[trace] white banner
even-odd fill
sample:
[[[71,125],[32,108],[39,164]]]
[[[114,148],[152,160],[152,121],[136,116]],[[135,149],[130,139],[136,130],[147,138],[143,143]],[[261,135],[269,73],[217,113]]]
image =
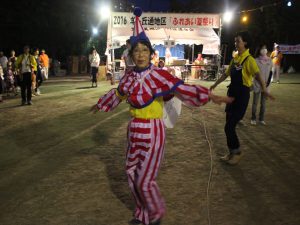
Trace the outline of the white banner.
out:
[[[218,43],[215,43],[211,44],[207,44],[203,45],[202,55],[203,54],[211,55],[215,55],[219,54],[219,45]]]
[[[279,44],[279,49],[282,53],[283,54],[300,54],[300,44],[296,45],[285,45]]]
[[[220,14],[190,14],[168,13],[143,13],[140,19],[144,28],[155,28],[153,27],[160,28],[220,28]],[[133,13],[119,12],[113,12],[111,15],[112,28],[119,27],[123,27],[132,28],[134,23],[135,17]]]

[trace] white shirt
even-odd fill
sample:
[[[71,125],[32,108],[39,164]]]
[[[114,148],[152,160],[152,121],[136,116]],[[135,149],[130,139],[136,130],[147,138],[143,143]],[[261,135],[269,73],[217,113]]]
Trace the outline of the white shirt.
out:
[[[270,75],[271,67],[272,69],[272,63],[273,65],[271,58],[267,57],[266,56],[265,60],[261,60],[258,58],[256,58],[256,61],[258,66],[260,70],[261,76],[262,74],[262,78],[265,82],[266,84],[266,86]],[[260,92],[262,89],[260,83],[255,79],[254,78],[253,87],[253,91],[256,93]],[[269,91],[270,84],[267,88],[267,91]]]
[[[89,60],[91,67],[99,67],[100,63],[100,57],[98,53],[94,53],[96,54],[90,54],[89,56]]]
[[[1,64],[0,66],[0,76],[3,81],[4,79],[4,74]],[[1,84],[0,83],[0,85],[1,85]]]
[[[23,58],[22,63],[21,73],[24,73],[31,72],[31,68],[29,54],[27,55],[24,54]]]
[[[129,55],[129,49],[125,49],[122,55],[123,60],[124,59],[126,67],[131,67],[135,66],[135,65],[132,59]]]
[[[7,67],[8,60],[6,56],[2,56],[0,59],[0,63],[3,69],[6,69]]]

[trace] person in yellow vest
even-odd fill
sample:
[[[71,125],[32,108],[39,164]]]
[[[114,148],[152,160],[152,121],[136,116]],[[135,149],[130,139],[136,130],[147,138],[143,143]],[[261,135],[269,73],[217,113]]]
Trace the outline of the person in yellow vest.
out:
[[[28,105],[32,105],[31,96],[32,98],[32,75],[37,69],[37,64],[35,59],[34,56],[29,53],[30,51],[30,47],[25,45],[24,49],[24,53],[19,56],[18,57],[16,63],[16,68],[19,70],[21,83],[21,89],[22,103],[20,104],[24,105],[27,103]]]
[[[279,45],[275,44],[274,49],[274,50],[271,54],[271,56],[270,56],[273,62],[273,66],[272,70],[273,76],[273,80],[274,82],[276,81],[279,85],[280,81],[280,69],[281,63],[283,56],[279,49]]]
[[[227,95],[234,98],[233,104],[227,104],[225,109],[226,117],[225,131],[229,153],[219,159],[230,165],[237,165],[241,159],[242,154],[238,137],[236,131],[236,127],[240,120],[244,117],[250,98],[250,88],[253,83],[253,78],[257,79],[265,96],[274,99],[274,97],[267,91],[265,82],[263,79],[258,66],[255,60],[249,52],[252,42],[250,35],[247,31],[239,32],[235,35],[235,46],[238,53],[231,61],[229,66],[226,71],[209,89],[213,90],[230,75],[231,81],[228,90]]]

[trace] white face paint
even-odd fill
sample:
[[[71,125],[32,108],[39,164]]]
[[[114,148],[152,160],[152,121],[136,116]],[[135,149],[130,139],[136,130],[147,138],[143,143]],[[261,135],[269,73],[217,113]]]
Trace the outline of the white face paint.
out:
[[[267,51],[268,52],[266,48],[262,48],[260,51],[260,54],[263,56],[267,55]]]

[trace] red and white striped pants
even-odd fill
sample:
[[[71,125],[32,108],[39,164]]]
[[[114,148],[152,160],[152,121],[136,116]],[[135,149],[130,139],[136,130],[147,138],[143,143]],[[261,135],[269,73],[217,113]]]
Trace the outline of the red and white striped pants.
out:
[[[136,207],[134,217],[145,224],[160,218],[165,214],[165,206],[163,198],[162,198],[157,184],[155,180],[163,158],[165,141],[165,128],[162,119],[142,119],[134,118],[129,122],[128,129],[128,147],[126,157],[126,169],[129,185],[135,200]]]

